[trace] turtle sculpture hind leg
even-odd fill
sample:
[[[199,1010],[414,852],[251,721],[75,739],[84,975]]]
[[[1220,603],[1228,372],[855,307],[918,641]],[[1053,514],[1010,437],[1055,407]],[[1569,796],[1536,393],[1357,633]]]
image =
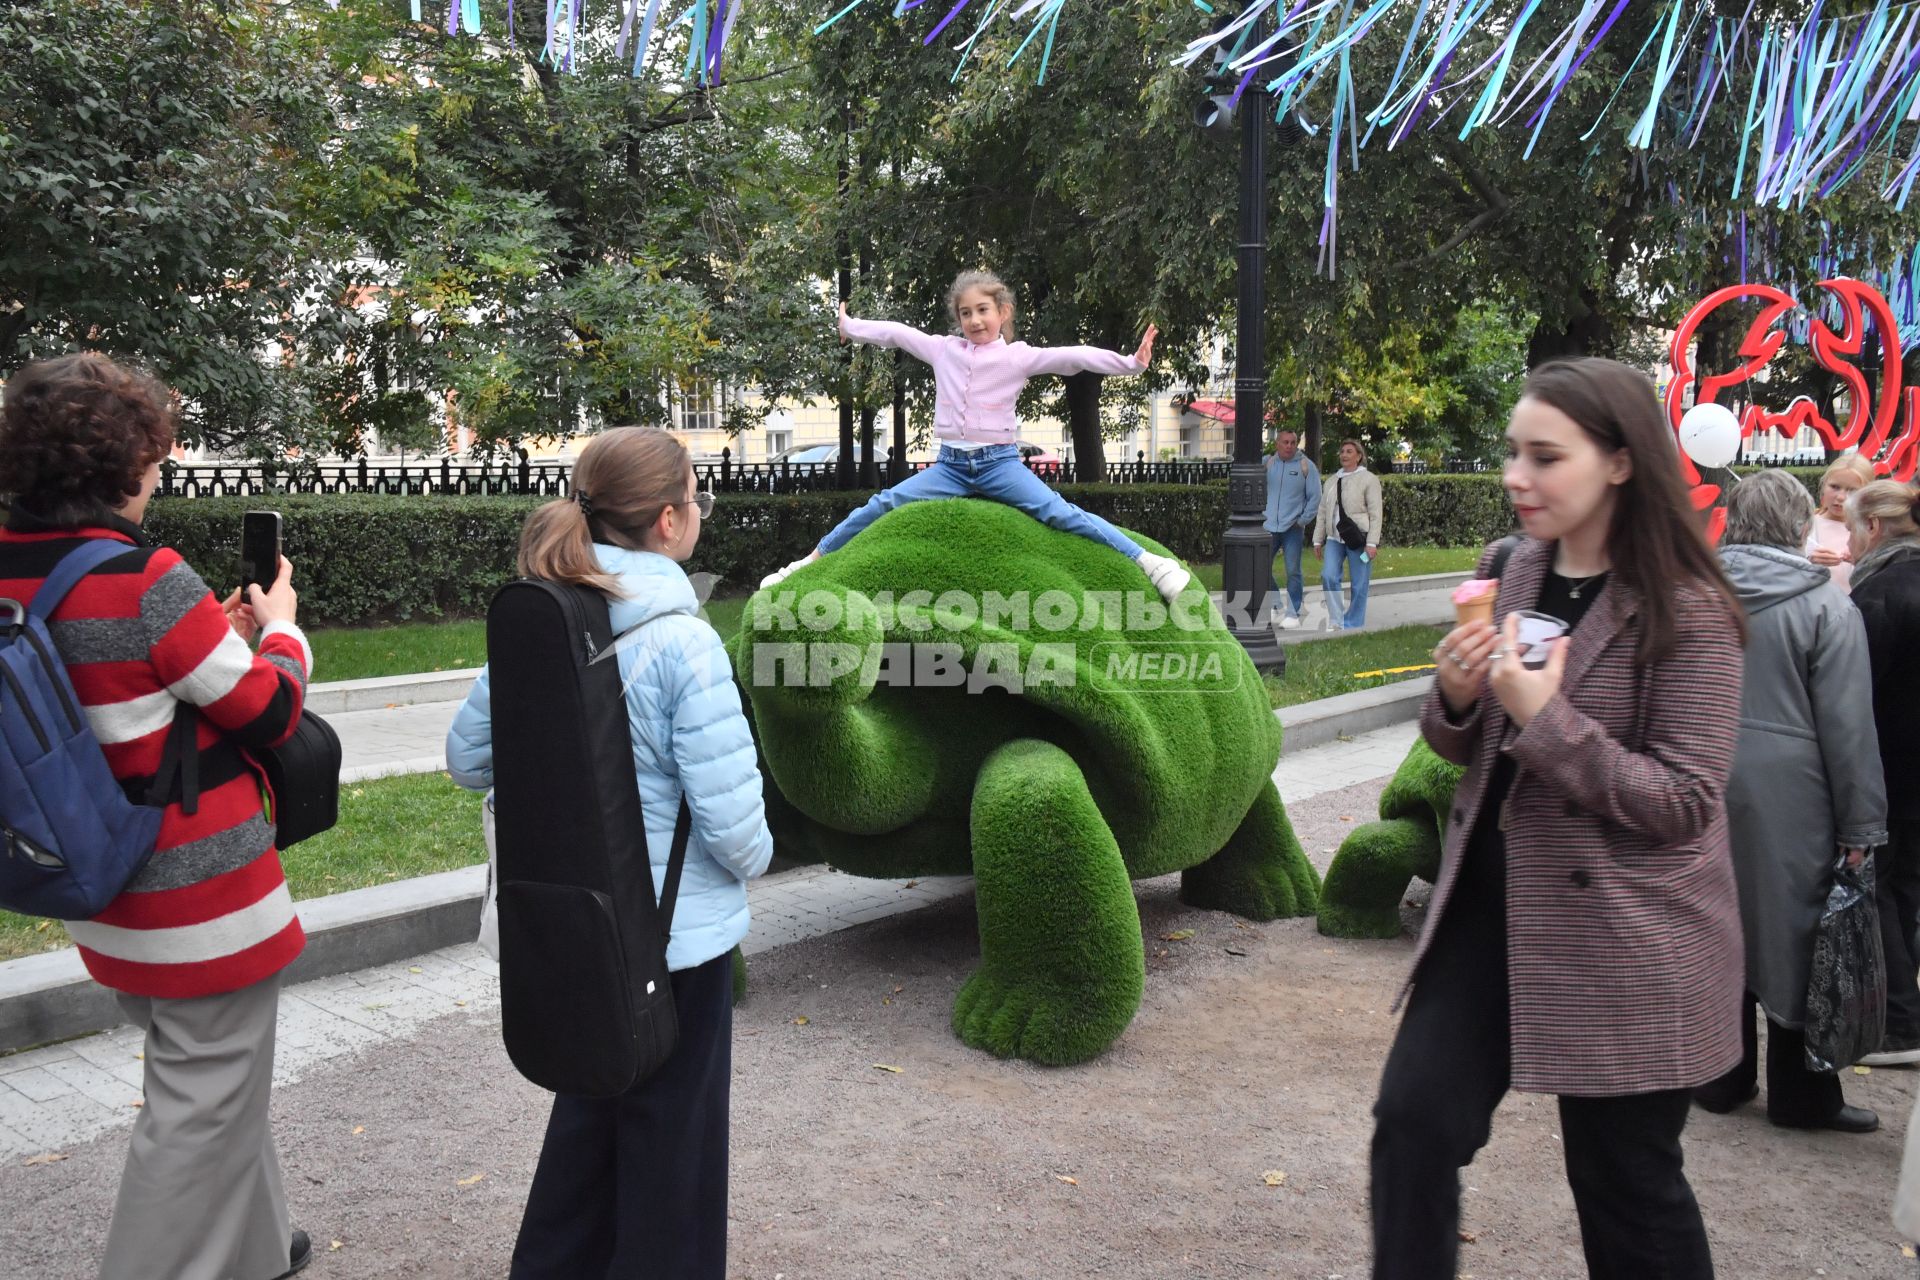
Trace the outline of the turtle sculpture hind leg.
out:
[[[1207,861],[1182,872],[1180,899],[1193,906],[1224,911],[1257,921],[1314,914],[1319,900],[1319,879],[1295,836],[1276,787],[1269,779],[1229,841]]]
[[[971,803],[971,831],[982,961],[955,998],[952,1025],[957,1036],[972,1048],[1053,1065],[1080,1063],[1104,1051],[1127,1027],[1141,1000],[1145,974],[1140,924],[1128,869],[1079,768],[1067,753],[1047,741],[1020,738],[994,749],[979,771]]]

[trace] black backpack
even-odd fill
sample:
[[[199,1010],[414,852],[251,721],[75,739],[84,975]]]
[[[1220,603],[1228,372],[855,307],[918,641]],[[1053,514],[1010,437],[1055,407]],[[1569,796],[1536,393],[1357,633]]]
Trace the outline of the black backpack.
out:
[[[499,589],[489,607],[487,633],[493,747],[501,996],[505,1047],[516,1068],[537,1086],[589,1098],[621,1095],[657,1071],[676,1046],[677,1026],[665,952],[692,819],[683,797],[662,892],[656,902],[628,718],[605,597],[586,588],[520,579]]]

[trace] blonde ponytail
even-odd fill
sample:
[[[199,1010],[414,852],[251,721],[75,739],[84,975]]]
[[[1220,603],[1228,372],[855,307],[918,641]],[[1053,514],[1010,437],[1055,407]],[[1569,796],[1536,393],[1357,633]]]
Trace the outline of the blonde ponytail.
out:
[[[542,505],[529,517],[523,528],[517,564],[522,576],[588,587],[611,597],[624,595],[616,576],[607,573],[592,551],[594,542],[644,550],[649,532],[665,507],[679,500],[690,470],[690,457],[682,444],[661,429],[622,426],[597,435],[582,452],[571,476],[572,496]]]

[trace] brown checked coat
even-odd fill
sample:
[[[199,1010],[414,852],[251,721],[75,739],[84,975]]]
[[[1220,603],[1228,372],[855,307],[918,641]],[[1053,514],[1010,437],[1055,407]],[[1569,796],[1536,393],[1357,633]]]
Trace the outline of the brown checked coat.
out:
[[[1522,731],[1515,728],[1488,684],[1464,720],[1450,721],[1436,685],[1422,709],[1421,732],[1439,756],[1469,768],[1454,797],[1440,872],[1414,962],[1412,983],[1458,882],[1461,860],[1503,742],[1518,767],[1500,820],[1506,835],[1512,1088],[1578,1096],[1614,1096],[1701,1085],[1731,1067],[1742,1055],[1738,1021],[1744,959],[1724,799],[1738,736],[1743,656],[1734,622],[1719,597],[1691,587],[1674,594],[1676,646],[1658,665],[1638,661],[1637,596],[1610,581],[1574,629],[1561,690]],[[1533,607],[1549,570],[1551,545],[1527,540],[1512,552],[1501,579],[1498,614]]]

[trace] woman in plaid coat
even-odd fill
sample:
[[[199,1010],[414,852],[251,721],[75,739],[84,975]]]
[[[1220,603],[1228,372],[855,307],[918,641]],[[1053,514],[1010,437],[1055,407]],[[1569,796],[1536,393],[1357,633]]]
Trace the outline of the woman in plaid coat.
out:
[[[1564,1154],[1591,1276],[1710,1278],[1713,1267],[1699,1210],[1682,1170],[1681,1136],[1692,1090],[1740,1060],[1741,1034],[1730,1015],[1743,990],[1742,946],[1724,800],[1737,738],[1744,634],[1741,613],[1699,526],[1678,471],[1674,444],[1644,374],[1607,360],[1582,359],[1548,364],[1531,373],[1509,427],[1505,483],[1527,537],[1509,556],[1498,591],[1497,626],[1478,621],[1454,629],[1435,651],[1440,674],[1423,710],[1421,731],[1439,755],[1468,769],[1454,796],[1441,870],[1415,957],[1405,1015],[1382,1077],[1371,1158],[1375,1277],[1455,1277],[1461,1169],[1487,1140],[1493,1111],[1508,1089],[1558,1095]],[[1519,612],[1549,613],[1570,628],[1538,669],[1522,659]]]

